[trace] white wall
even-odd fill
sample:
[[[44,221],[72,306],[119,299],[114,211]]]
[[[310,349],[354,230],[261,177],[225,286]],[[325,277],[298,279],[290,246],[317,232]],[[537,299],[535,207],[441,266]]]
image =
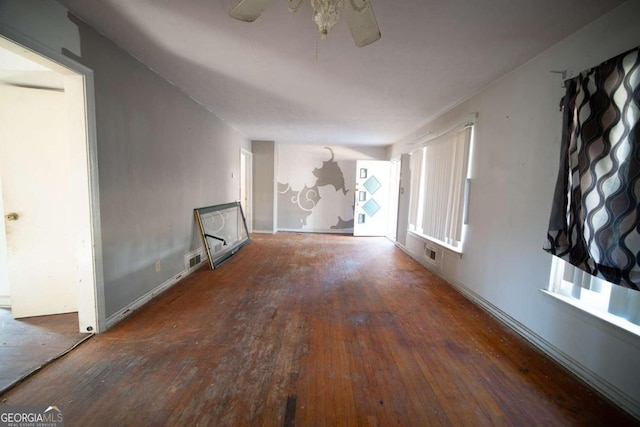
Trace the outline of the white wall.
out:
[[[629,410],[640,416],[640,338],[615,329],[540,292],[548,284],[551,256],[541,249],[545,238],[558,164],[562,116],[558,108],[562,96],[561,77],[551,70],[568,70],[569,77],[640,44],[640,1],[630,1],[550,49],[393,146],[392,154],[409,152],[415,136],[442,129],[474,112],[480,113],[476,129],[468,229],[462,258],[444,252],[438,272],[463,291],[496,312],[574,370]],[[409,233],[405,247],[417,258],[423,260],[423,242]]]

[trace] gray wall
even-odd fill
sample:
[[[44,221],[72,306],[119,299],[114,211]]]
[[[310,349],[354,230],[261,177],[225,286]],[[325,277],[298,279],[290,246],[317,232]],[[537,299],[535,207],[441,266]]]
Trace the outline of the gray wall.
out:
[[[568,70],[569,77],[640,44],[640,1],[629,2],[568,38],[414,133],[419,135],[445,128],[474,112],[479,112],[472,163],[469,223],[462,257],[445,252],[435,269],[460,289],[500,315],[548,352],[640,417],[640,337],[613,327],[541,292],[548,284],[552,257],[541,249],[545,239],[558,165],[562,119],[558,106],[564,92],[561,77],[551,70]],[[424,261],[424,241],[409,232],[406,237],[406,248],[417,258]],[[413,149],[411,136],[393,145],[393,154],[406,153]]]
[[[402,245],[406,245],[406,238],[408,227],[408,215],[410,204],[411,185],[410,172],[410,155],[406,153],[401,155],[400,186],[398,200],[398,209],[397,232],[396,242]]]
[[[0,0],[0,31],[7,28],[54,51],[71,57],[94,71],[102,247],[104,274],[105,317],[111,316],[185,269],[184,255],[201,246],[193,215],[193,208],[237,200],[239,196],[239,152],[241,147],[251,150],[249,142],[236,131],[137,60],[89,27],[69,16],[63,7],[53,1],[25,2]],[[155,272],[156,261],[161,263],[161,271]]]
[[[275,176],[277,158],[275,141],[252,141],[253,161],[253,231],[259,233],[276,233],[276,197],[277,191]]]

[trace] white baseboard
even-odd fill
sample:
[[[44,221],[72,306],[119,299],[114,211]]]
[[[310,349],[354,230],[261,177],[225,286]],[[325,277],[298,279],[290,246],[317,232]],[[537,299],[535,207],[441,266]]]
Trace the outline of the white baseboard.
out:
[[[252,233],[261,234],[276,234],[276,231],[272,230],[258,230],[254,229],[253,231],[252,229]]]
[[[312,229],[314,230],[307,229],[295,229],[279,228],[278,231],[281,232],[285,232],[308,233],[312,233],[333,234],[353,234],[353,229]]]
[[[195,271],[208,261],[205,256],[197,266],[190,270],[185,269],[156,287],[121,309],[106,319],[106,326],[105,330],[107,330],[115,325],[148,302],[157,296],[164,292],[183,279]]]
[[[11,307],[11,297],[8,295],[0,295],[0,307],[7,308],[7,307]]]
[[[404,246],[396,242],[396,246],[429,270],[444,280],[465,297],[495,317],[557,362],[634,417],[640,420],[640,402],[619,389],[556,347],[487,300],[477,294],[461,283],[443,274],[413,254]]]

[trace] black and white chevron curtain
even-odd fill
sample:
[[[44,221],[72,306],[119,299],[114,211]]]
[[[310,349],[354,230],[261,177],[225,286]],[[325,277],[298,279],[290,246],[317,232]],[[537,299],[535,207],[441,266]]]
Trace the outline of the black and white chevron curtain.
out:
[[[640,51],[639,47],[609,60],[566,81],[560,167],[554,197],[547,238],[544,249],[583,270],[613,283],[640,291]]]

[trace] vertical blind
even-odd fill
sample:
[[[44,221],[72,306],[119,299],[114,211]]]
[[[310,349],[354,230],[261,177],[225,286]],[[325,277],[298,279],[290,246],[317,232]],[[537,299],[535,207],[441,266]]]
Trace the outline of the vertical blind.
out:
[[[425,146],[411,154],[412,182],[418,185],[412,185],[411,195],[410,226],[415,232],[454,247],[461,247],[464,209],[465,187],[467,176],[472,127],[471,125],[464,125],[427,142]]]
[[[552,276],[551,291],[569,296],[577,300],[585,302],[588,307],[593,310],[611,314],[624,319],[636,325],[640,325],[640,291],[618,286],[590,274],[558,258],[554,258],[555,277]]]
[[[411,153],[410,161],[411,181],[410,206],[409,219],[409,226],[411,230],[421,232],[421,223],[422,213],[421,204],[423,199],[420,197],[421,177],[423,165],[423,155],[424,149],[422,148]],[[421,221],[417,221],[419,217]]]

